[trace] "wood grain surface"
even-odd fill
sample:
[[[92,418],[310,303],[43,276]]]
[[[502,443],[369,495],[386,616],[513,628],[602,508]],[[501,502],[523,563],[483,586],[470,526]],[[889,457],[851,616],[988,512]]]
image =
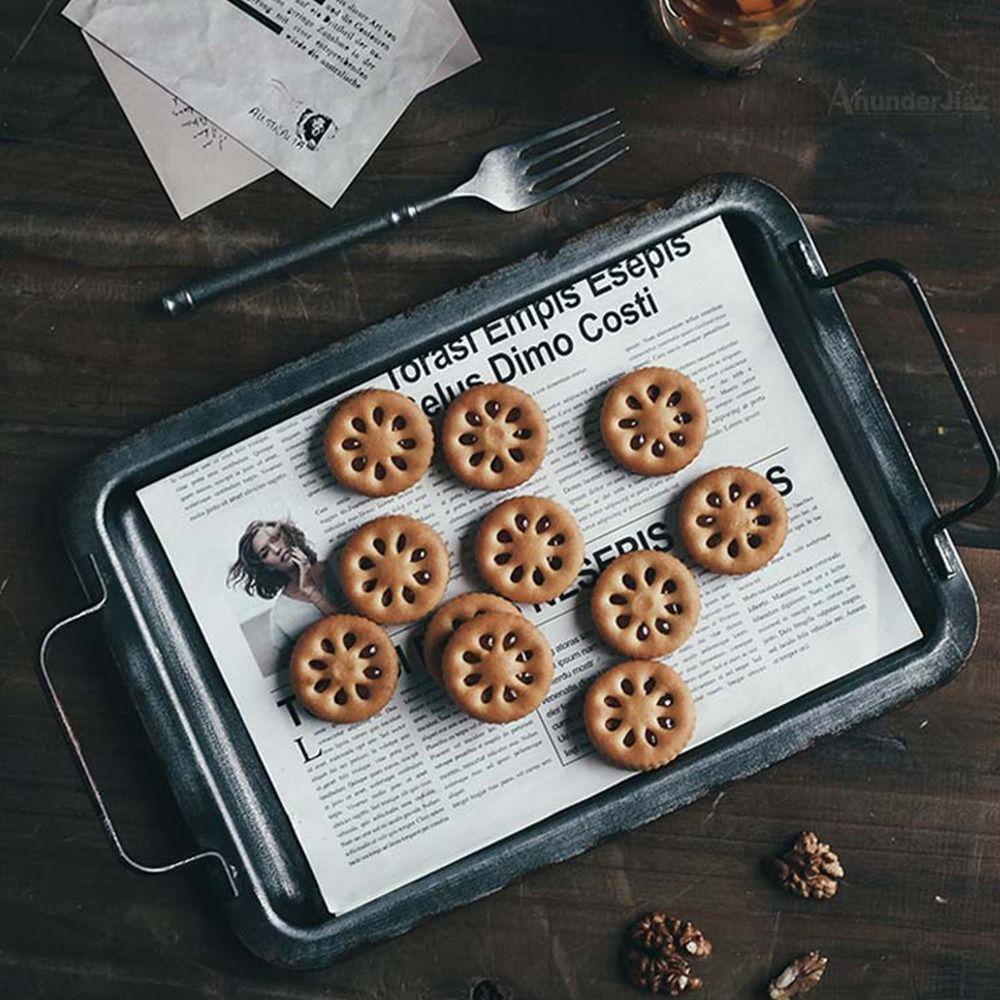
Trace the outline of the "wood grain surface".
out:
[[[0,688],[5,709],[0,739],[0,996],[73,998],[246,997],[461,1000],[477,976],[497,976],[521,999],[638,997],[619,982],[615,953],[621,926],[642,907],[663,907],[698,922],[715,942],[701,995],[716,1000],[761,996],[766,977],[798,952],[818,946],[831,960],[817,998],[996,1000],[1000,980],[1000,503],[985,509],[955,532],[984,605],[981,644],[965,672],[945,689],[661,820],[319,973],[291,974],[268,968],[240,949],[195,873],[142,881],[114,862],[38,686],[31,664],[43,629],[80,602],[56,537],[54,499],[67,476],[97,450],[144,425],[715,170],[751,171],[782,188],[804,212],[831,269],[877,254],[902,259],[922,277],[993,433],[1000,432],[997,106],[1000,98],[1000,6],[990,0],[823,1],[755,79],[719,83],[673,68],[647,33],[639,0],[455,0],[484,57],[481,65],[417,98],[332,213],[277,174],[180,223],[82,40],[51,0],[2,0],[0,6],[0,482]],[[633,151],[571,195],[514,217],[461,205],[173,324],[156,318],[148,305],[159,292],[208,267],[434,189],[463,174],[481,150],[608,104],[618,107],[632,138]],[[844,299],[930,487],[944,510],[971,496],[983,479],[975,445],[929,341],[901,290],[872,279],[846,291]],[[83,626],[59,653],[59,683],[128,844],[144,859],[170,858],[189,845],[182,824],[96,630]],[[760,862],[799,829],[813,827],[841,853],[849,877],[834,901],[809,904],[777,891],[760,873]],[[982,111],[848,114],[838,94],[972,96]]]

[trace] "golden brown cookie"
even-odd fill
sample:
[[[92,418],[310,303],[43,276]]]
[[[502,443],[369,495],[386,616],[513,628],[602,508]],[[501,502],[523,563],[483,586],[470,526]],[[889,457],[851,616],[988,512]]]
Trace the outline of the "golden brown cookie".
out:
[[[662,662],[654,660],[632,660],[613,666],[593,681],[585,697],[584,720],[590,740],[602,756],[619,767],[635,770],[651,770],[670,763],[689,742],[695,726],[695,709],[690,690],[677,672]]]
[[[546,452],[548,429],[543,412],[531,396],[514,386],[500,383],[472,387],[455,399],[446,412],[442,427],[442,450],[448,465],[461,481],[472,487],[489,490],[502,490],[517,486],[529,479],[540,466]]]
[[[382,497],[398,493],[414,485],[428,469],[433,453],[433,432],[430,422],[416,403],[400,393],[383,389],[368,389],[350,396],[338,406],[327,427],[324,440],[325,455],[331,471],[341,485],[370,496]]]
[[[298,701],[312,714],[330,722],[346,723],[362,721],[376,714],[388,703],[395,689],[399,675],[398,657],[392,642],[384,630],[368,619],[353,615],[332,615],[318,621],[303,632],[296,643],[291,656],[290,679]]]
[[[512,603],[494,594],[486,593],[465,593],[449,600],[439,607],[428,624],[424,635],[423,646],[425,667],[435,681],[441,683],[441,658],[445,645],[458,627],[474,617],[489,612],[496,612],[520,614],[519,609]]]
[[[689,486],[683,495],[679,512],[679,532],[686,549],[694,560],[709,570],[733,575],[750,573],[764,566],[779,552],[787,535],[788,517],[784,501],[774,486],[759,474],[743,468],[723,467],[705,474]]]
[[[553,674],[553,662],[549,644],[540,630],[520,614],[489,612],[475,617],[460,626],[446,644],[442,661],[442,679],[447,692],[463,711],[485,722],[503,723],[522,718],[540,705],[548,692]]]
[[[513,498],[498,505],[482,520],[476,539],[476,560],[481,576],[492,589],[512,600],[530,603],[538,603],[553,599],[573,584],[582,565],[584,550],[582,534],[574,517],[563,507],[550,499],[526,496]]]
[[[691,636],[700,614],[700,595],[698,585],[689,569],[675,557],[663,552],[644,550],[620,556],[605,568],[591,593],[591,608],[595,626],[602,639],[622,654],[646,659],[675,651]]]
[[[449,579],[449,562],[446,548],[439,535],[427,523],[405,516],[393,515],[372,520],[355,531],[346,544],[340,559],[341,583],[346,596],[358,611],[377,622],[396,623],[415,621],[434,609],[442,597]]]
[[[621,465],[633,472],[650,476],[674,473],[691,463],[700,453],[706,436],[708,423],[706,404],[696,384],[680,372],[668,368],[650,367],[637,370],[621,378],[606,394],[601,412],[600,422],[603,438],[610,452]]]

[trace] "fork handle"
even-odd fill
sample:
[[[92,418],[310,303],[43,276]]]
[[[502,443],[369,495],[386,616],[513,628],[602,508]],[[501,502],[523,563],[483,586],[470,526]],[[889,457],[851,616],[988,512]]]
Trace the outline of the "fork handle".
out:
[[[412,220],[425,211],[452,198],[454,191],[390,210],[375,216],[330,229],[312,238],[284,246],[224,269],[207,274],[183,285],[161,297],[160,306],[169,317],[176,317],[224,294],[244,287],[276,273],[285,271],[292,266],[390,229],[398,227]]]

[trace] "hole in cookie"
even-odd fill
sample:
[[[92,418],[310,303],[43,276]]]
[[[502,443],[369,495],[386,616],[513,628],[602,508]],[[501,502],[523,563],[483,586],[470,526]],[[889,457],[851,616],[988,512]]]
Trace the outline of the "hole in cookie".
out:
[[[426,585],[430,583],[432,578],[430,571],[422,570],[414,574],[414,580],[420,585]]]
[[[622,584],[628,589],[634,591],[637,589],[637,583],[634,577],[628,573],[622,574]]]
[[[609,707],[614,708],[620,708],[621,704],[620,700],[613,696],[607,695],[604,699],[604,704]]]
[[[397,469],[401,471],[406,471],[408,467],[406,460],[399,456],[393,455],[390,460]]]
[[[482,662],[482,657],[474,651],[469,650],[464,652],[462,657],[465,662],[471,664],[478,664]]]
[[[420,562],[427,558],[428,550],[423,547],[417,547],[412,553],[410,559],[411,562]]]
[[[549,530],[551,526],[551,519],[546,515],[542,515],[536,523],[535,529],[538,534],[541,534]]]
[[[671,631],[671,627],[668,621],[661,618],[657,618],[654,623],[657,631],[664,635],[668,635]]]
[[[663,457],[666,453],[666,447],[663,441],[657,438],[652,445],[652,452],[655,457]]]
[[[401,589],[401,596],[406,603],[412,604],[416,601],[416,596],[413,590],[405,584]]]
[[[308,665],[312,670],[322,671],[326,669],[327,665],[325,661],[316,659],[312,659],[308,661]]]
[[[674,416],[674,422],[681,425],[684,425],[692,422],[693,418],[691,414],[687,412],[680,412]]]
[[[515,631],[509,631],[504,637],[502,643],[502,647],[504,650],[508,650],[517,645],[518,637]]]
[[[491,651],[494,647],[496,642],[495,635],[488,633],[484,633],[478,637],[478,643],[481,648],[487,651]]]
[[[654,567],[647,567],[643,574],[643,578],[646,585],[650,586],[655,582],[656,576],[656,571]]]
[[[416,446],[416,439],[409,437],[399,440],[397,443],[400,448],[404,450],[413,450]]]
[[[631,430],[637,428],[639,425],[639,421],[634,418],[626,418],[618,421],[618,428],[625,430]]]
[[[530,525],[529,517],[522,513],[518,513],[515,517],[514,522],[517,529],[523,533],[527,531]]]
[[[508,454],[512,460],[517,463],[520,463],[524,461],[525,455],[523,449],[515,447],[515,448],[508,449]]]
[[[350,451],[356,450],[361,447],[361,443],[359,439],[352,437],[348,437],[342,443],[342,449]]]
[[[545,575],[541,569],[537,566],[533,569],[532,576],[532,580],[536,586],[542,586],[545,581]]]
[[[525,685],[532,685],[535,679],[533,674],[529,672],[518,672],[515,676],[518,681]]]
[[[362,588],[363,592],[370,593],[377,587],[378,583],[377,579],[370,579],[362,582]]]
[[[505,565],[511,561],[512,557],[512,553],[500,553],[493,557],[496,565]]]
[[[721,508],[722,504],[722,498],[720,494],[712,490],[706,497],[706,501],[709,506],[715,508]]]
[[[562,558],[558,556],[549,556],[546,560],[547,563],[552,570],[557,571],[562,568],[563,564]]]
[[[504,686],[503,691],[503,700],[509,703],[515,701],[518,696],[517,692],[508,686]]]
[[[488,704],[492,701],[494,690],[494,686],[489,685],[481,693],[480,699],[483,704]]]
[[[644,738],[649,745],[653,747],[657,746],[658,739],[655,733],[651,730],[647,728],[644,734]]]
[[[562,546],[565,542],[565,537],[562,533],[557,533],[549,540],[547,544],[554,547]]]
[[[749,509],[757,509],[761,504],[763,499],[761,494],[758,491],[749,496],[746,502],[746,507]]]
[[[351,419],[351,426],[360,433],[367,433],[367,426],[364,420],[358,416]]]
[[[329,678],[322,678],[314,684],[313,689],[316,693],[322,693],[330,687],[332,682]]]
[[[365,659],[370,659],[376,655],[377,647],[373,642],[363,647],[359,654],[360,658]]]
[[[670,578],[665,581],[661,588],[661,594],[673,594],[678,588],[677,584],[674,579]]]
[[[351,461],[351,468],[356,472],[361,472],[367,467],[367,459],[363,456],[358,456]]]
[[[646,393],[651,402],[655,403],[661,394],[661,388],[657,385],[654,384],[647,387]]]
[[[342,687],[335,692],[334,699],[335,703],[341,706],[345,705],[348,700],[348,695],[346,690]]]
[[[501,411],[501,404],[495,400],[490,400],[485,404],[484,408],[486,412],[491,418],[495,418]]]
[[[727,553],[729,557],[735,559],[739,556],[740,550],[739,541],[734,538],[729,543],[727,547]]]
[[[392,430],[397,431],[405,429],[407,422],[405,418],[401,415],[396,415],[393,419],[390,426]]]
[[[637,627],[637,638],[641,641],[646,641],[649,637],[651,633],[649,628],[644,621]]]
[[[614,605],[619,606],[625,606],[628,602],[628,598],[622,594],[614,593],[609,598],[609,602]]]
[[[402,553],[406,547],[407,537],[405,533],[400,533],[397,537],[395,545],[395,549],[397,553]]]
[[[362,683],[355,684],[355,692],[360,700],[368,700],[371,692],[369,686]]]
[[[485,457],[485,451],[478,451],[471,454],[469,458],[470,466],[477,467],[481,464]]]
[[[364,668],[363,673],[365,677],[374,680],[380,678],[382,675],[381,667],[374,665]]]
[[[657,705],[661,707],[669,707],[673,705],[673,700],[671,694],[665,694],[657,701]]]
[[[675,431],[668,435],[670,441],[679,447],[683,447],[686,443],[686,436],[683,432]]]
[[[513,436],[519,440],[529,440],[533,435],[533,431],[529,428],[520,428],[514,432]]]
[[[730,501],[734,503],[738,501],[742,493],[741,487],[735,483],[729,485],[728,494]]]
[[[765,527],[770,525],[772,520],[770,516],[762,514],[753,519],[753,523],[761,527]]]
[[[516,406],[511,408],[506,417],[506,422],[511,423],[515,423],[521,419],[522,413],[521,408]]]
[[[384,409],[380,406],[376,406],[372,413],[372,418],[376,426],[382,426],[384,418]]]
[[[608,731],[613,732],[619,728],[622,720],[618,718],[610,718],[605,721],[605,727]]]
[[[387,546],[384,540],[380,537],[376,537],[373,541],[373,546],[380,555],[385,555],[387,550]]]
[[[674,728],[675,724],[674,720],[669,717],[658,717],[657,722],[660,727],[666,730],[670,730]]]
[[[531,660],[535,653],[530,649],[520,650],[515,658],[518,663],[525,663]]]
[[[629,447],[634,451],[640,450],[646,442],[646,436],[640,433],[633,436],[629,442]]]
[[[335,646],[331,639],[327,638],[323,638],[320,644],[323,651],[330,654],[335,653]]]
[[[683,611],[683,607],[680,603],[672,602],[665,606],[668,613],[672,615],[680,615]]]
[[[482,426],[482,417],[477,413],[473,411],[466,411],[465,418],[468,424],[477,427]]]
[[[758,549],[763,543],[763,537],[757,534],[747,534],[747,544],[752,549]]]
[[[494,455],[489,466],[492,472],[498,474],[502,472],[505,464],[499,455]]]
[[[706,546],[711,549],[716,547],[722,543],[722,535],[717,532],[710,536],[706,541]]]
[[[634,410],[642,410],[642,404],[636,396],[632,395],[628,395],[625,401],[628,408]]]
[[[463,683],[468,687],[474,686],[480,682],[482,675],[478,673],[470,673],[463,678]]]
[[[615,622],[616,626],[620,629],[624,629],[627,628],[631,621],[631,615],[625,614],[621,614],[616,617]]]
[[[631,748],[635,744],[636,740],[635,734],[633,729],[629,729],[624,737],[623,742],[626,747]]]
[[[682,398],[682,393],[678,390],[676,390],[670,394],[666,401],[666,405],[672,408],[677,406],[680,402]]]
[[[508,544],[513,541],[513,536],[508,529],[501,529],[496,536],[497,541],[503,544]]]
[[[367,571],[375,567],[375,562],[369,556],[361,556],[358,562],[359,569]]]
[[[513,570],[510,575],[511,582],[516,583],[520,582],[524,575],[524,569],[523,565],[518,565]]]
[[[458,441],[464,446],[470,446],[475,444],[478,442],[479,438],[477,434],[470,432],[465,432],[459,436]]]
[[[627,678],[622,678],[620,685],[622,691],[628,696],[634,695],[634,686],[631,680]]]
[[[393,601],[393,594],[391,588],[385,588],[382,593],[380,601],[383,607],[389,607]]]
[[[346,650],[349,650],[356,644],[357,638],[356,634],[352,632],[348,632],[344,634],[342,641]]]

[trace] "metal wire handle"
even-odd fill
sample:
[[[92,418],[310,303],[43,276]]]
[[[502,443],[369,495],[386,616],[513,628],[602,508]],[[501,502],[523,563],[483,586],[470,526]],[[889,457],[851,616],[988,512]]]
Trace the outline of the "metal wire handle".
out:
[[[47,665],[47,654],[50,643],[60,630],[101,610],[107,602],[108,592],[95,560],[90,556],[90,563],[100,588],[100,595],[96,602],[84,609],[61,620],[50,628],[41,642],[38,659],[38,672],[45,691],[84,781],[90,798],[112,847],[120,861],[133,871],[149,875],[164,874],[201,861],[210,860],[218,863],[222,867],[233,897],[240,896],[236,880],[237,870],[217,851],[209,850],[194,854],[164,865],[146,865],[134,859],[125,848],[83,754],[82,748],[54,686]]]
[[[859,277],[875,273],[891,274],[905,284],[932,339],[951,383],[957,394],[983,453],[987,468],[986,482],[977,495],[944,515],[939,515],[924,528],[924,542],[932,556],[937,558],[939,569],[947,576],[953,575],[955,570],[940,542],[941,535],[951,526],[986,506],[996,496],[1000,482],[1000,463],[995,445],[957,364],[943,331],[917,277],[905,266],[895,261],[881,258],[865,261],[829,274],[822,274],[814,257],[809,254],[805,245],[801,242],[792,247],[800,273],[809,284],[817,288],[830,289]]]

